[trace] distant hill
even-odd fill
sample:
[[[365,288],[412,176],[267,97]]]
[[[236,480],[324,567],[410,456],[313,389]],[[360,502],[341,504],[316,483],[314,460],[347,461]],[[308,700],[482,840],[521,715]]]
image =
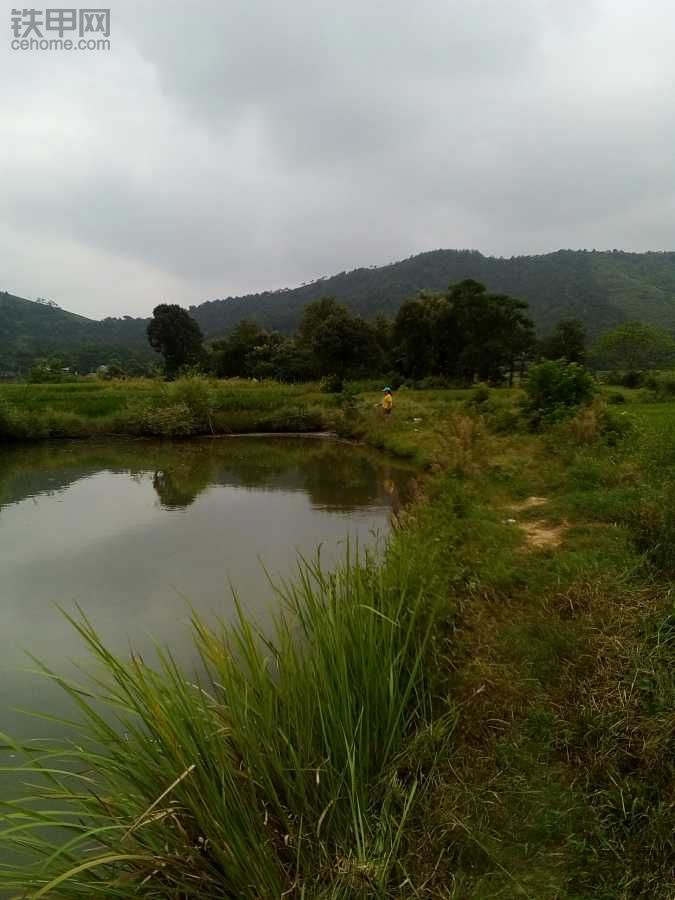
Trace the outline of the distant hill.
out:
[[[87,370],[114,359],[127,363],[136,359],[140,361],[155,359],[155,355],[148,346],[145,332],[147,320],[126,318],[97,321],[65,311],[56,306],[24,299],[5,292],[0,292],[0,376],[27,371],[37,359],[58,353],[67,355],[69,361]]]
[[[369,319],[378,314],[393,316],[403,300],[424,289],[443,290],[451,283],[470,277],[485,283],[490,290],[507,293],[527,301],[539,333],[547,333],[561,317],[576,316],[584,322],[593,336],[627,319],[640,319],[675,333],[675,252],[636,253],[562,250],[546,255],[505,258],[488,257],[476,251],[434,250],[386,266],[357,269],[294,288],[205,302],[189,309],[208,337],[227,333],[241,318],[250,318],[271,329],[290,332],[296,328],[304,306],[321,295],[332,295]],[[76,354],[80,368],[93,368],[102,362],[157,359],[146,344],[146,320],[127,317],[96,321],[0,292],[0,375],[5,371],[24,371],[37,356],[64,349]]]
[[[537,328],[542,333],[550,330],[561,317],[574,316],[585,322],[591,334],[597,334],[629,318],[638,318],[675,332],[675,253],[630,253],[563,250],[546,255],[505,258],[487,257],[476,251],[434,250],[386,266],[357,269],[296,288],[207,302],[190,309],[206,333],[226,332],[243,317],[252,318],[269,328],[287,331],[294,329],[305,304],[322,295],[332,295],[366,317],[394,314],[403,300],[423,289],[444,290],[451,283],[470,277],[484,282],[490,290],[506,293],[527,301]]]

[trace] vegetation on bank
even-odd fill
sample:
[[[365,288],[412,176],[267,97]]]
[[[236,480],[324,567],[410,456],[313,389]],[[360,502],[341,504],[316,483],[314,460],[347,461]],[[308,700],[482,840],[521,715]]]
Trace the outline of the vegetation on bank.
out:
[[[394,427],[383,420],[381,409],[381,382],[353,382],[337,393],[328,392],[326,383],[291,385],[235,379],[218,380],[190,376],[168,384],[160,380],[86,381],[70,384],[30,385],[0,385],[0,440],[10,441],[117,436],[178,438],[191,436],[241,434],[257,432],[304,433],[330,431],[346,437],[358,438],[395,455],[414,458],[423,465],[432,461],[436,425],[467,398],[467,391],[441,389],[397,390]],[[503,408],[507,421],[511,390],[492,391],[491,407],[497,417]]]
[[[373,394],[357,400],[370,438],[398,448],[422,447],[433,469],[420,500],[404,513],[382,563],[353,561],[332,576],[302,564],[296,584],[282,587],[284,610],[272,639],[260,640],[251,623],[213,629],[195,620],[195,636],[208,672],[198,685],[163,652],[155,669],[141,659],[115,660],[84,617],[74,621],[98,663],[86,685],[63,684],[84,722],[65,723],[72,737],[61,746],[6,744],[31,786],[25,800],[3,804],[0,847],[21,854],[21,862],[0,864],[0,884],[23,896],[86,897],[511,898],[649,898],[669,900],[673,893],[675,623],[669,580],[675,571],[675,405],[642,402],[640,392],[623,390],[625,403],[610,407],[585,393],[583,379],[555,378],[549,369],[526,400],[517,391],[402,392],[393,419],[371,418]]]
[[[305,306],[323,295],[333,296],[353,313],[372,321],[379,316],[394,317],[401,304],[422,290],[445,291],[449,284],[469,278],[484,282],[491,292],[508,294],[528,302],[538,333],[545,335],[552,331],[560,317],[581,319],[587,331],[594,337],[629,319],[641,319],[671,333],[675,332],[675,308],[671,300],[675,290],[675,253],[590,252],[566,250],[540,256],[500,259],[484,256],[476,251],[436,250],[385,266],[358,269],[295,288],[236,298],[212,300],[189,309],[208,340],[230,333],[241,319],[253,320],[263,330],[289,335],[297,329]],[[95,321],[43,303],[37,303],[0,292],[0,373],[27,374],[38,359],[53,359],[60,366],[88,373],[102,364],[119,365],[132,376],[142,374],[153,361],[146,339],[147,319],[122,316]]]
[[[107,435],[182,437],[201,434],[243,433],[257,431],[308,431],[331,430],[339,424],[339,411],[317,384],[301,385],[258,384],[236,380],[225,382],[196,377],[187,377],[171,383],[150,379],[115,381],[86,381],[64,384],[38,385],[0,385],[0,438],[19,440],[66,437],[74,438]]]

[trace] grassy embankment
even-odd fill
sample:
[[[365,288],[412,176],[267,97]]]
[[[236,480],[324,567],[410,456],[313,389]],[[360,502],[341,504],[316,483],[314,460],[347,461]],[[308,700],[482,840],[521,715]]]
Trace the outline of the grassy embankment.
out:
[[[183,437],[194,435],[229,434],[259,432],[306,432],[335,431],[346,436],[368,434],[376,445],[400,455],[414,456],[425,463],[435,442],[427,427],[460,401],[466,392],[457,390],[401,391],[397,396],[397,428],[384,428],[376,411],[382,398],[376,383],[356,383],[353,394],[346,395],[323,393],[318,384],[284,385],[273,382],[256,383],[237,379],[223,381],[189,378],[171,384],[149,379],[104,382],[100,381],[37,385],[32,384],[0,385],[0,440],[30,441],[51,438],[79,438],[117,435],[122,436]],[[413,422],[421,416],[422,423]]]
[[[25,759],[26,781],[48,778],[47,798],[4,806],[1,844],[27,855],[19,869],[0,866],[0,883],[32,896],[77,897],[395,898],[672,898],[675,626],[669,578],[675,568],[675,405],[629,402],[618,416],[633,427],[607,427],[593,409],[538,436],[518,428],[509,393],[500,393],[477,410],[464,392],[400,395],[395,419],[385,425],[371,411],[375,395],[363,397],[364,431],[373,442],[412,454],[420,449],[433,468],[423,500],[408,511],[381,567],[354,565],[330,577],[309,570],[284,594],[292,614],[280,622],[274,644],[259,642],[249,624],[215,634],[195,621],[195,636],[213,678],[197,687],[165,657],[161,671],[111,658],[88,623],[77,624],[106,674],[86,689],[64,685],[88,721],[63,748],[11,748]],[[120,718],[100,717],[101,697]]]

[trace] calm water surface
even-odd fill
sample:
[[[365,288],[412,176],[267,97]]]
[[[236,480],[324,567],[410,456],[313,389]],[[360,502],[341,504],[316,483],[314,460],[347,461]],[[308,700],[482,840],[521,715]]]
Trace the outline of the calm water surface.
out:
[[[316,440],[235,438],[178,444],[134,442],[48,444],[30,448],[0,449],[0,731],[20,737],[58,733],[58,725],[29,719],[11,708],[22,707],[69,715],[69,701],[46,680],[21,669],[32,665],[25,655],[26,649],[58,672],[71,673],[72,660],[87,659],[80,641],[56,607],[57,603],[71,611],[79,604],[113,651],[152,653],[152,639],[170,646],[180,661],[189,666],[194,660],[188,627],[188,601],[207,617],[233,617],[232,589],[236,590],[246,609],[264,625],[276,602],[264,569],[274,577],[292,576],[299,552],[314,559],[318,545],[328,566],[343,557],[347,540],[371,547],[388,532],[391,511],[402,501],[411,473],[359,448]]]

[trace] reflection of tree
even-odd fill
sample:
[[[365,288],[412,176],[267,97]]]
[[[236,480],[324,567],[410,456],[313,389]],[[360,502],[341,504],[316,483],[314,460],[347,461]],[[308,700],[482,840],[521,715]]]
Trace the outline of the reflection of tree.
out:
[[[370,458],[357,453],[344,452],[344,448],[333,447],[326,449],[322,454],[309,458],[303,467],[304,485],[314,505],[322,507],[348,511],[370,505],[380,494],[377,468]]]
[[[168,509],[185,509],[211,484],[230,485],[267,490],[306,491],[315,506],[347,512],[379,502],[396,506],[398,493],[406,479],[405,470],[389,465],[379,456],[365,449],[315,441],[290,438],[263,440],[233,438],[179,443],[140,441],[121,441],[108,444],[89,442],[34,445],[30,447],[0,448],[0,506],[30,497],[60,490],[81,479],[102,471],[125,474],[130,477],[151,472],[154,489],[161,504]]]
[[[210,459],[199,459],[183,460],[181,464],[155,470],[153,477],[153,486],[163,507],[168,509],[187,508],[213,481],[213,467]]]

